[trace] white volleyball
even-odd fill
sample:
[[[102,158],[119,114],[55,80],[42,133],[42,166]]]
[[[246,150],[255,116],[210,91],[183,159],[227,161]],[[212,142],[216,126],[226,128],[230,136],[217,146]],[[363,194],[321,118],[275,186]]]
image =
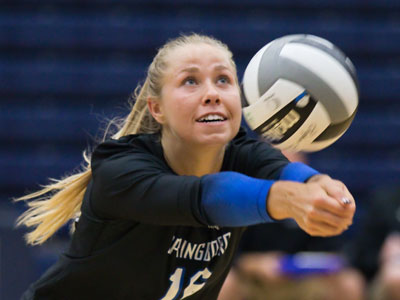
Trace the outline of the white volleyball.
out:
[[[330,42],[317,36],[302,34],[281,37],[272,41],[258,51],[248,64],[243,77],[242,84],[245,106],[243,110],[245,119],[250,128],[263,137],[279,149],[286,150],[311,152],[326,148],[342,136],[350,125],[356,114],[359,98],[359,91],[356,71],[351,61],[343,52]]]

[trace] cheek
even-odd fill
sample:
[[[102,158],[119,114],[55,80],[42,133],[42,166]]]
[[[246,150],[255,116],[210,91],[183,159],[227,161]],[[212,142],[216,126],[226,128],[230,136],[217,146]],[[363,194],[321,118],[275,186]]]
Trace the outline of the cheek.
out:
[[[235,130],[239,130],[240,124],[241,126],[242,114],[242,108],[240,100],[239,103],[236,107],[235,113],[236,111],[235,118]]]
[[[233,125],[233,129],[234,131],[238,131],[240,127],[241,123],[242,115],[242,107],[240,95],[238,96],[234,97],[235,100],[231,102],[231,113],[234,121],[232,125]]]
[[[232,113],[236,119],[238,116],[240,120],[241,117],[242,111],[242,108],[240,94],[236,93],[232,93],[231,97],[232,101],[230,101],[230,105]]]
[[[193,114],[194,109],[189,100],[184,97],[179,97],[180,96],[175,97],[168,102],[165,110],[167,122],[169,125],[175,127],[183,123],[186,124],[191,120],[192,120]]]

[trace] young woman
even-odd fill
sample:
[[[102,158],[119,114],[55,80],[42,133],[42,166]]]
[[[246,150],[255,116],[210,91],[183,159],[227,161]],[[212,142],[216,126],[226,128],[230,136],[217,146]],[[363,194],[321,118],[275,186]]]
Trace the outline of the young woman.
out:
[[[95,148],[84,172],[59,181],[34,194],[19,199],[40,198],[29,202],[30,208],[19,220],[19,224],[37,227],[26,237],[29,244],[40,244],[46,241],[58,228],[70,220],[79,216],[69,248],[51,268],[24,294],[23,299],[89,300],[94,299],[142,299],[161,300],[184,299],[216,299],[227,274],[240,237],[246,226],[286,218],[294,218],[302,229],[312,235],[327,236],[340,234],[351,224],[355,208],[354,200],[344,184],[318,172],[301,163],[290,163],[282,154],[265,143],[251,138],[240,128],[241,118],[240,90],[232,54],[224,44],[210,37],[193,34],[170,41],[159,50],[148,70],[147,78],[135,97],[135,104],[118,133]]]

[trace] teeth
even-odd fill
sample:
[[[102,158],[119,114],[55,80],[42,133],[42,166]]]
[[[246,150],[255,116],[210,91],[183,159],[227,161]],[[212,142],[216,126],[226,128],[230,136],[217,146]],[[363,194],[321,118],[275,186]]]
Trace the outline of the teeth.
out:
[[[197,121],[203,122],[210,121],[222,121],[225,119],[222,116],[214,114],[209,114],[211,115],[205,115],[207,116],[203,117]]]

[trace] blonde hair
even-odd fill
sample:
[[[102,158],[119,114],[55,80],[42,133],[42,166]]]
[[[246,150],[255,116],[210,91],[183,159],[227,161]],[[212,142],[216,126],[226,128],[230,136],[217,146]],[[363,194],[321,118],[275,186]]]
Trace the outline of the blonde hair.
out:
[[[90,158],[86,151],[83,154],[84,164],[80,172],[61,179],[50,179],[51,183],[42,187],[39,191],[15,199],[15,201],[32,200],[26,203],[29,208],[17,219],[17,226],[24,225],[28,227],[34,227],[34,230],[26,234],[26,240],[28,244],[35,245],[42,244],[47,240],[62,226],[70,220],[80,216],[80,211],[83,198],[88,184],[92,177],[90,163]],[[159,49],[148,69],[146,79],[143,85],[138,85],[131,97],[130,101],[131,109],[129,114],[125,119],[120,122],[112,122],[107,126],[105,138],[111,125],[116,125],[118,131],[111,136],[116,139],[129,134],[148,133],[153,133],[161,131],[161,127],[152,116],[147,108],[147,97],[160,97],[162,88],[162,80],[168,65],[168,54],[175,49],[190,44],[208,44],[221,49],[225,51],[236,74],[236,66],[231,52],[225,44],[211,37],[197,34],[191,34],[189,35],[183,35],[175,39],[168,41],[163,47]]]

